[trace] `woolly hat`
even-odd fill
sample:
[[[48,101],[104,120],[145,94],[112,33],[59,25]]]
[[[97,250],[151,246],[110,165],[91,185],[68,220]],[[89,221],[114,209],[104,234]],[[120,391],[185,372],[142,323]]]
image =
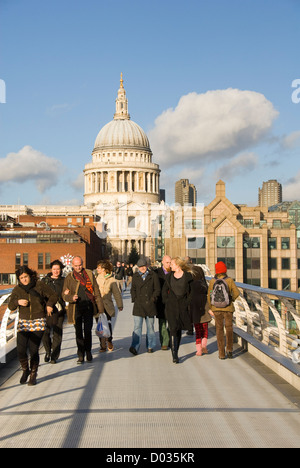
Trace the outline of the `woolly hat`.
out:
[[[227,272],[227,268],[224,262],[221,261],[219,262],[215,265],[215,270],[216,274],[220,274],[225,273]]]

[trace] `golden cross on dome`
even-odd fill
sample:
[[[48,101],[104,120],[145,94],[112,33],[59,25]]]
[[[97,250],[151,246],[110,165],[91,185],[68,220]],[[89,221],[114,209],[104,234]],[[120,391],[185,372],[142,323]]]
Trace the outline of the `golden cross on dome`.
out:
[[[121,73],[120,86],[120,88],[124,88],[123,83],[123,73]]]

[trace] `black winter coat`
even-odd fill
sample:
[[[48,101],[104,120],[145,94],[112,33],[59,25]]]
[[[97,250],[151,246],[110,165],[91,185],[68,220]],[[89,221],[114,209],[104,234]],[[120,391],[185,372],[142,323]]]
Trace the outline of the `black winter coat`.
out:
[[[131,291],[132,302],[134,303],[133,312],[133,316],[148,317],[152,317],[156,316],[157,312],[156,305],[157,300],[160,294],[160,286],[157,274],[150,270],[145,280],[144,280],[138,272],[133,275]]]
[[[205,315],[205,307],[207,300],[207,294],[208,288],[207,284],[200,280],[194,280],[192,284],[192,296],[190,308],[191,312],[191,316],[193,323],[200,323],[202,322],[201,318]]]
[[[176,296],[176,295],[171,286],[171,279],[174,274],[173,271],[166,276],[166,280],[163,289],[162,295],[163,301],[165,305],[165,315],[168,322],[171,333],[173,333],[179,330],[190,330],[192,326],[192,321],[189,308],[192,296],[191,291],[193,281],[193,277],[190,273],[184,272],[185,286],[185,291],[184,295],[180,297]]]
[[[54,307],[53,313],[52,315],[57,313],[60,316],[64,316],[66,312],[64,300],[62,298],[64,279],[61,275],[56,279],[55,279],[51,277],[51,273],[50,273],[45,277],[41,280],[41,281],[52,288],[56,293],[58,295],[59,299],[58,301],[61,306],[61,310],[57,310],[57,303]]]
[[[158,268],[156,271],[156,273],[158,277],[160,283],[161,293],[157,301],[157,318],[161,319],[165,319],[165,304],[163,303],[162,294],[163,287],[165,283],[167,275],[164,272],[163,268]]]

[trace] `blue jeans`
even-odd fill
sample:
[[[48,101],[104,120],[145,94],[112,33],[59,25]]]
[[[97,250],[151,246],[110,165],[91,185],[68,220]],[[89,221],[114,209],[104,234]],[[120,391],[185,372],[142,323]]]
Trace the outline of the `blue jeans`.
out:
[[[134,347],[138,353],[141,344],[142,332],[143,323],[144,317],[134,316],[134,331],[132,337],[132,342],[131,347]],[[156,346],[156,337],[154,329],[154,324],[155,318],[146,317],[145,319],[147,328],[146,345],[147,349],[151,348],[152,349]]]

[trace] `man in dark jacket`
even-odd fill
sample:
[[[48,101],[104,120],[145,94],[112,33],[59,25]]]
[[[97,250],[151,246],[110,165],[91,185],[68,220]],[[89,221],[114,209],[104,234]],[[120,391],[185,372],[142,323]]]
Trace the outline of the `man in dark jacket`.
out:
[[[162,350],[168,350],[170,341],[170,336],[166,318],[165,315],[165,305],[162,300],[162,296],[160,295],[157,302],[157,317],[159,321],[159,332],[161,347]],[[162,266],[156,270],[159,279],[161,290],[162,290],[166,279],[166,275],[171,271],[171,256],[165,255],[162,260]]]
[[[157,274],[147,268],[147,261],[140,259],[137,264],[139,271],[134,274],[133,276],[131,292],[132,301],[134,304],[133,310],[134,322],[134,329],[131,346],[129,350],[133,355],[137,355],[140,347],[142,334],[143,318],[146,321],[147,331],[146,345],[149,353],[152,353],[156,343],[156,339],[154,329],[154,321],[157,313],[156,304],[158,298],[160,294],[160,286]]]

